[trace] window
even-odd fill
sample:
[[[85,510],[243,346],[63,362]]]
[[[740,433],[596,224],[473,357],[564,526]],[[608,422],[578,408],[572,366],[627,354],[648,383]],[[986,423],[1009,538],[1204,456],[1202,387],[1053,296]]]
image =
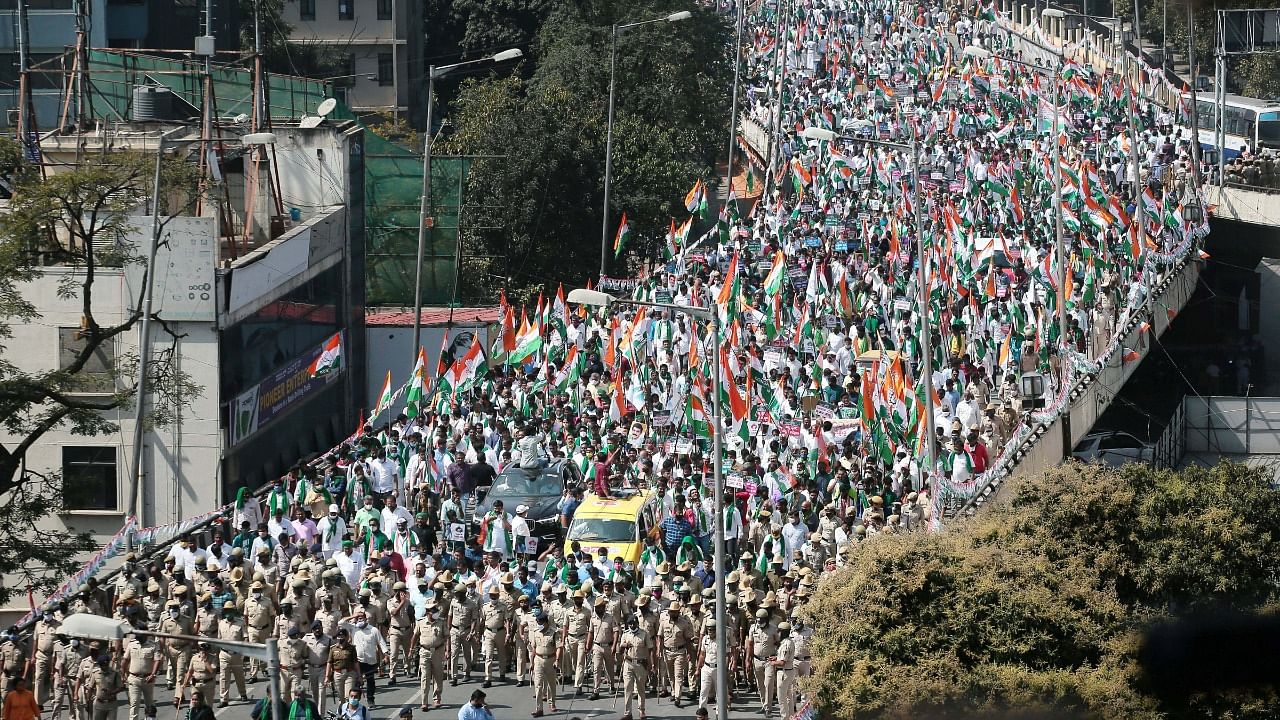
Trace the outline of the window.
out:
[[[315,21],[315,0],[300,0],[299,7],[300,20],[305,21]]]
[[[389,86],[394,84],[394,70],[393,55],[390,53],[378,53],[378,72],[377,77],[379,86]]]
[[[117,448],[98,446],[63,446],[62,454],[63,501],[67,510],[118,510]]]
[[[85,393],[110,393],[115,391],[114,371],[115,359],[114,340],[107,340],[98,345],[80,370],[75,374],[74,386],[77,391]],[[82,331],[76,327],[61,327],[59,331],[59,369],[67,369],[75,362],[86,345],[86,338],[82,336]]]
[[[338,0],[338,20],[354,20],[354,4],[355,0]]]
[[[393,5],[394,0],[377,0],[377,20],[391,20],[393,12]]]

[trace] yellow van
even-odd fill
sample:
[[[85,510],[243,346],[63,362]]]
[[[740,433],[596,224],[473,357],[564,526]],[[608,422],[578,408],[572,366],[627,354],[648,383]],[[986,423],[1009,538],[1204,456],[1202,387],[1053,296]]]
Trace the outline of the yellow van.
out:
[[[643,539],[657,523],[660,515],[660,503],[657,495],[649,490],[615,490],[609,499],[588,494],[576,511],[565,537],[564,552],[568,556],[573,542],[578,542],[581,549],[593,558],[597,556],[601,547],[606,548],[609,560],[621,556],[626,563],[638,563],[643,546]]]

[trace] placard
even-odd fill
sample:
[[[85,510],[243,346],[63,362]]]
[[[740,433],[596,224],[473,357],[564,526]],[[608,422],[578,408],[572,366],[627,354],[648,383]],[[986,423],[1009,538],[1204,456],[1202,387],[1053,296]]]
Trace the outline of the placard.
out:
[[[819,404],[814,407],[813,413],[814,417],[825,420],[831,419],[835,417],[835,410],[828,405],[824,404]]]
[[[685,455],[690,454],[693,447],[693,440],[688,438],[682,438],[677,441],[675,449],[677,454]]]
[[[848,252],[848,243],[843,240],[835,242],[834,249],[837,252]]]
[[[523,553],[527,555],[532,555],[536,556],[538,553],[538,537],[526,537],[523,546]]]
[[[899,311],[908,312],[911,310],[912,306],[911,300],[904,298],[899,298],[894,301],[894,308]]]
[[[783,421],[779,423],[779,427],[782,434],[787,437],[799,437],[801,432],[800,424],[798,422],[790,421]]]
[[[450,541],[455,542],[465,542],[466,529],[465,524],[461,523],[450,523],[448,535]]]
[[[737,489],[743,489],[745,486],[744,478],[740,474],[734,473],[724,477],[724,486],[728,488]]]
[[[663,412],[659,413],[654,413],[651,417],[651,424],[655,427],[666,427],[671,425],[671,418],[672,416],[670,412]]]
[[[840,327],[840,319],[836,316],[831,314],[823,315],[822,321],[825,328],[834,329]]]
[[[655,302],[671,304],[672,300],[672,293],[668,290],[660,289],[655,291],[654,298]]]

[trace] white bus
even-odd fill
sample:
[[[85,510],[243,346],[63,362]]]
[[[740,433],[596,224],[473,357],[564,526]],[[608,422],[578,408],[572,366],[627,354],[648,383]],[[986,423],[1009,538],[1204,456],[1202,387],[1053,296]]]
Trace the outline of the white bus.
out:
[[[1241,148],[1247,144],[1256,152],[1264,148],[1280,151],[1280,103],[1235,95],[1226,94],[1224,112],[1224,145],[1222,149],[1224,160],[1240,155]],[[1197,102],[1198,135],[1202,149],[1213,151],[1218,148],[1214,123],[1217,107],[1212,93],[1196,92]]]

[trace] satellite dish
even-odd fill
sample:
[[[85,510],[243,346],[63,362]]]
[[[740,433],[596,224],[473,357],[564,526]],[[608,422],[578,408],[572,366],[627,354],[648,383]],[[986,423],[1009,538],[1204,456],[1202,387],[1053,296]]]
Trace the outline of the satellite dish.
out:
[[[305,129],[312,129],[317,127],[324,122],[324,118],[319,116],[303,116],[299,123],[299,127]]]
[[[327,98],[320,103],[316,111],[320,117],[325,117],[332,113],[337,108],[337,100],[333,98]]]

